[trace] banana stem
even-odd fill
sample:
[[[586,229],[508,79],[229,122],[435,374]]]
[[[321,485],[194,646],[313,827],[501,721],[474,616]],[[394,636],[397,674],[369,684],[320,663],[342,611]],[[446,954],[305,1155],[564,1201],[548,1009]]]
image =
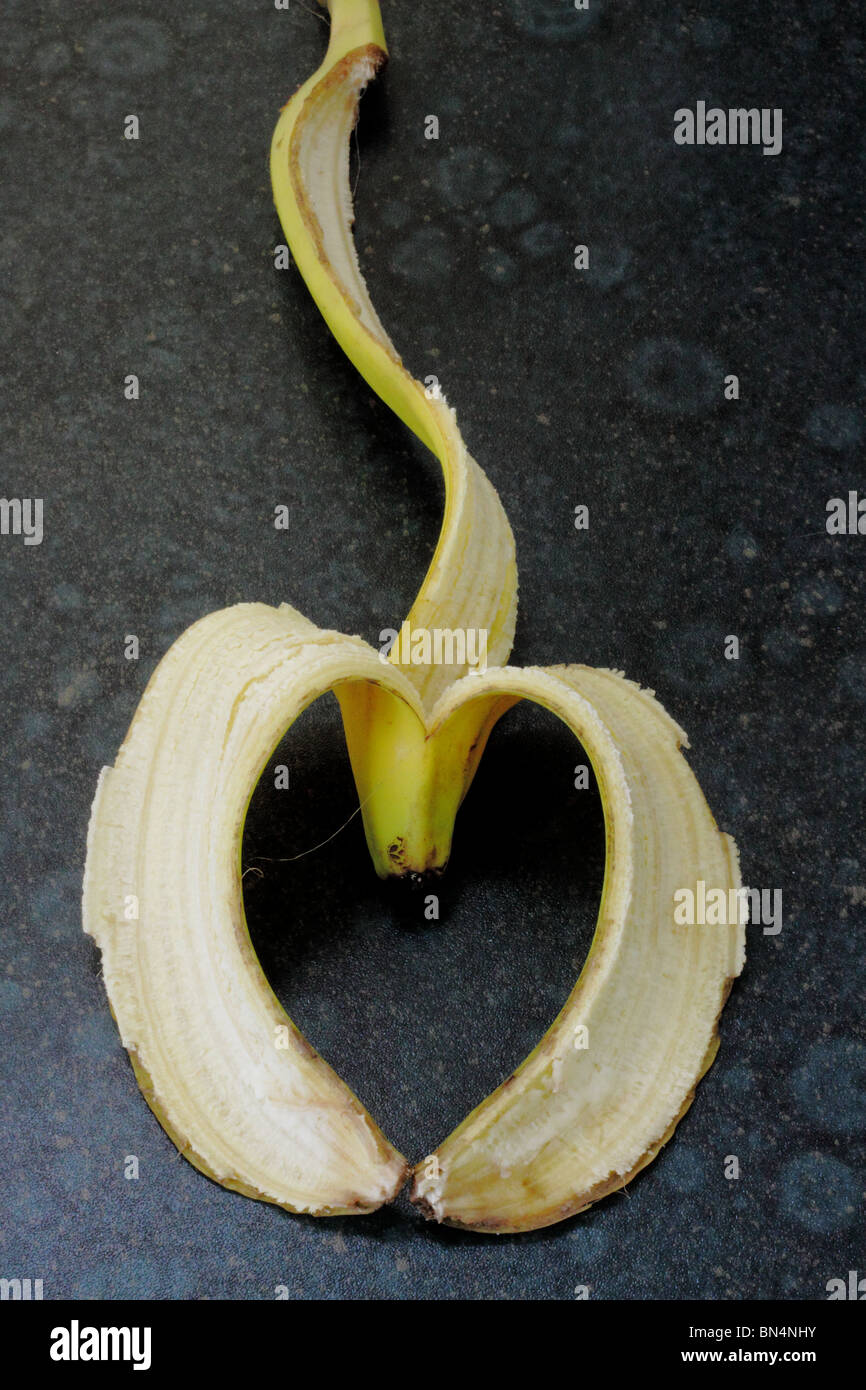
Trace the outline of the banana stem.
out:
[[[374,867],[380,878],[399,877],[443,871],[450,854],[455,817],[473,777],[495,722],[517,701],[513,695],[487,693],[457,710],[444,725],[428,731],[413,710],[387,688],[368,682],[349,681],[333,690],[340,704],[349,755],[362,808],[366,836]]]

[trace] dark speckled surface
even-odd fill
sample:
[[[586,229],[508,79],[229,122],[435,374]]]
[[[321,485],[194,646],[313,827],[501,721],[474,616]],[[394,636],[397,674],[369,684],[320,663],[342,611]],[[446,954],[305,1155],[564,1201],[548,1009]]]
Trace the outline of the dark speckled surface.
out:
[[[720,824],[739,840],[746,883],[783,891],[784,927],[776,937],[749,927],[749,962],[724,1015],[722,1053],[668,1149],[629,1189],[560,1227],[520,1238],[481,1238],[425,1226],[404,1203],[369,1218],[315,1223],[221,1190],[181,1160],[141,1099],[109,1013],[93,945],[81,934],[78,903],[88,810],[100,765],[112,761],[152,667],[191,619],[237,600],[290,601],[317,622],[374,639],[406,613],[436,539],[441,489],[432,461],[352,371],[330,338],[295,270],[278,273],[266,154],[277,110],[322,55],[325,26],[301,3],[120,4],[6,0],[2,25],[2,494],[44,498],[43,544],[0,536],[3,596],[2,984],[3,1092],[1,1276],[43,1278],[46,1297],[270,1298],[281,1283],[297,1298],[569,1299],[580,1282],[597,1298],[824,1298],[828,1279],[866,1268],[863,1227],[866,1040],[864,1036],[863,537],[826,534],[826,500],[866,486],[864,469],[862,40],[853,5],[599,3],[584,17],[553,0],[383,5],[393,62],[363,106],[356,236],[375,304],[414,373],[439,376],[471,449],[499,490],[517,534],[522,599],[514,661],[610,664],[653,688],[691,736],[690,759]],[[291,1014],[413,1160],[424,1154],[527,1053],[564,1001],[588,946],[603,875],[603,830],[596,795],[571,786],[579,751],[549,715],[520,709],[499,727],[460,820],[438,928],[424,927],[420,906],[372,876],[357,819],[315,855],[279,864],[331,835],[356,804],[334,705],[325,701],[290,730],[278,759],[292,766],[292,792],[258,789],[245,836],[249,925],[269,977]],[[698,101],[784,109],[784,151],[678,147],[672,141],[674,109]],[[723,401],[722,377],[739,374],[741,400]],[[575,243],[590,245],[591,270],[573,270]],[[123,660],[124,634],[140,636],[140,661]],[[141,400],[123,399],[125,374],[140,375]],[[126,114],[140,116],[139,142],[121,138]],[[575,504],[590,506],[589,532],[572,527]],[[291,508],[287,534],[271,525],[277,503]],[[723,659],[725,635],[740,636],[740,661]],[[422,138],[429,113],[440,116],[439,142]],[[123,1178],[127,1154],[139,1156],[139,1181]],[[740,1158],[739,1180],[722,1175],[728,1154]]]

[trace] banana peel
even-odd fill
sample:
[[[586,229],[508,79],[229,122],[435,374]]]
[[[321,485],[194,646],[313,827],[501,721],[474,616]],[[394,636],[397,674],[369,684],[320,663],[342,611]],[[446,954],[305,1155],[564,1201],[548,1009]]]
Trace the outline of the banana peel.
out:
[[[687,737],[651,695],[616,672],[576,665],[522,669],[508,666],[517,613],[517,573],[513,535],[497,491],[465,448],[452,407],[410,377],[373,308],[353,243],[348,151],[361,93],[388,59],[377,0],[330,0],[331,34],[325,60],[283,109],[273,135],[270,167],[275,203],[294,259],[332,333],[366,381],[439,460],[445,483],[445,512],[435,553],[407,620],[410,631],[484,632],[488,665],[407,658],[401,643],[385,659],[360,638],[320,629],[288,605],[240,604],[201,619],[172,646],[152,677],[113,767],[102,770],[91,816],[83,896],[84,928],[101,947],[106,991],[143,1095],[180,1151],[206,1175],[246,1195],[319,1216],[367,1213],[396,1198],[411,1170],[344,1083],[306,1041],[276,1000],[254,954],[244,918],[240,855],[246,807],[272,751],[303,708],[328,690],[337,695],[373,866],[383,878],[445,869],[456,818],[496,720],[523,698],[556,713],[580,742],[595,769],[606,819],[606,870],[597,926],[585,967],[557,1020],[519,1069],[411,1172],[411,1198],[425,1217],[475,1230],[505,1233],[536,1229],[569,1217],[630,1180],[670,1138],[718,1048],[718,1017],[744,960],[743,922],[694,928],[674,921],[674,893],[699,882],[727,892],[741,886],[736,847],[716,824],[682,752]]]

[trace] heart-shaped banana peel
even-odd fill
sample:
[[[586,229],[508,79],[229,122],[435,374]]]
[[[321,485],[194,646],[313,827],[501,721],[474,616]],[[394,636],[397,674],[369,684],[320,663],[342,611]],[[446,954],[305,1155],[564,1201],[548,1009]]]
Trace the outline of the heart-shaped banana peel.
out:
[[[415,1169],[411,1198],[427,1217],[484,1232],[523,1232],[568,1218],[629,1181],[670,1138],[718,1048],[718,1018],[745,956],[742,921],[711,927],[677,924],[674,894],[683,888],[732,891],[740,887],[736,847],[718,828],[681,751],[686,736],[649,693],[612,671],[576,666],[508,668],[516,615],[517,578],[512,534],[498,494],[464,447],[453,411],[408,375],[373,309],[353,245],[348,152],[360,94],[387,58],[377,0],[330,0],[331,38],[323,64],[284,108],[273,136],[271,170],[276,206],[296,264],[337,340],[367,381],[441,461],[447,499],[439,543],[403,634],[387,661],[362,639],[319,629],[291,608],[242,603],[197,621],[171,648],[153,674],[113,768],[102,770],[90,823],[83,898],[84,928],[100,944],[108,998],[144,1096],[179,1150],[197,1167],[227,1187],[300,1213],[338,1215],[366,1213],[394,1199],[410,1173],[358,1100],[294,1027],[270,989],[251,946],[243,910],[240,854],[247,803],[273,750],[300,711],[327,690],[337,693],[374,868],[382,877],[445,868],[456,814],[497,718],[523,698],[558,714],[582,744],[597,775],[606,822],[607,859],[598,923],[585,967],[559,1017],[526,1061]],[[487,663],[436,660],[422,633],[486,633]]]

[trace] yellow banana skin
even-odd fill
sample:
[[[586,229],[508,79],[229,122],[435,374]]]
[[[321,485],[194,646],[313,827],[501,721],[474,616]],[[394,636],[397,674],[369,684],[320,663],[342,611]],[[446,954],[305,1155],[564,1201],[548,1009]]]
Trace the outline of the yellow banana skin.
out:
[[[348,150],[361,90],[388,59],[378,6],[370,0],[337,0],[331,6],[331,38],[322,65],[285,106],[272,138],[270,167],[275,204],[294,260],[335,338],[366,381],[439,460],[445,483],[445,509],[439,540],[427,574],[406,620],[413,630],[470,630],[486,632],[488,661],[503,665],[511,650],[517,613],[517,575],[513,536],[498,495],[466,449],[445,398],[430,398],[422,385],[409,375],[373,307],[359,268],[351,230],[353,217],[348,179]],[[385,877],[444,868],[450,847],[453,815],[478,763],[468,750],[481,750],[487,712],[479,710],[475,728],[465,729],[465,753],[449,750],[449,760],[460,762],[461,791],[455,803],[452,779],[432,775],[429,750],[411,729],[384,741],[375,730],[394,723],[393,711],[380,707],[379,693],[344,691],[340,699],[348,748],[356,773],[368,843],[376,872]],[[418,690],[427,714],[443,691],[469,668],[417,663],[402,667]],[[371,757],[371,741],[385,748],[381,764]],[[421,797],[425,786],[433,800]]]
[[[696,928],[676,923],[673,894],[700,881],[727,893],[741,885],[736,846],[719,830],[682,753],[687,737],[649,693],[615,672],[572,665],[545,669],[509,667],[518,600],[514,541],[500,498],[460,438],[453,410],[408,375],[372,306],[352,242],[347,150],[361,92],[388,57],[376,0],[330,0],[331,36],[324,62],[284,108],[274,133],[270,165],[275,202],[294,260],[335,337],[366,381],[439,459],[447,498],[438,546],[407,620],[412,630],[486,633],[487,668],[402,659],[399,643],[385,660],[362,639],[320,629],[287,605],[240,604],[200,620],[173,645],[153,675],[113,767],[102,771],[91,815],[83,896],[83,927],[99,943],[108,998],[143,1094],[178,1149],[203,1173],[243,1194],[316,1216],[361,1215],[395,1199],[411,1171],[355,1097],[285,1015],[255,959],[244,918],[240,855],[246,807],[264,767],[288,727],[310,702],[331,689],[338,700],[374,869],[384,878],[444,870],[459,809],[496,721],[519,700],[530,699],[556,714],[580,741],[596,772],[605,815],[607,856],[598,923],[585,967],[559,1017],[525,1062],[413,1171],[411,1197],[426,1218],[497,1235],[538,1229],[571,1216],[628,1182],[670,1138],[717,1050],[720,1012],[745,959],[743,922]]]
[[[392,1199],[405,1181],[406,1166],[355,1097],[295,1028],[268,986],[248,939],[241,882],[241,844],[247,805],[268,757],[290,724],[314,698],[363,670],[415,704],[413,689],[360,640],[319,630],[287,605],[240,604],[199,620],[175,642],[151,678],[114,766],[102,772],[90,822],[83,894],[84,926],[101,947],[103,976],[114,1015],[146,1100],[180,1150],[197,1167],[226,1186],[295,1211],[319,1215],[360,1215]]]
[[[736,847],[730,837],[720,833],[680,749],[687,737],[652,696],[615,672],[574,666],[534,670],[507,669],[478,678],[480,700],[489,681],[499,691],[526,696],[558,715],[574,733],[592,762],[601,794],[607,834],[605,878],[597,925],[585,967],[558,1019],[516,1073],[476,1109],[439,1148],[415,1168],[412,1198],[428,1217],[472,1229],[504,1234],[536,1229],[570,1217],[631,1180],[657,1154],[692,1101],[696,1083],[712,1063],[718,1048],[717,1023],[732,982],[743,966],[743,928],[738,925],[708,930],[675,924],[672,904],[677,887],[700,879],[727,888],[740,886]],[[455,689],[440,705],[438,719],[447,722],[455,702],[468,692]]]

